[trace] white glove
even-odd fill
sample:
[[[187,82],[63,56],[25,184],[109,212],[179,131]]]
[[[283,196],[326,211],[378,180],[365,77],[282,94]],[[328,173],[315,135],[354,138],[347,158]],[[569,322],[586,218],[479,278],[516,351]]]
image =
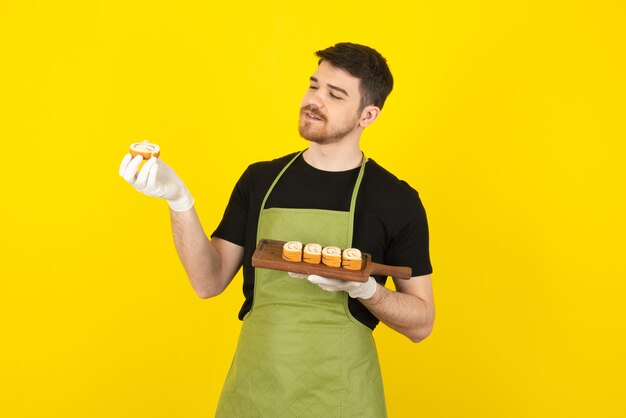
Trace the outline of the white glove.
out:
[[[129,154],[124,156],[119,169],[119,174],[138,191],[150,196],[166,199],[172,211],[181,212],[189,210],[194,205],[194,200],[184,183],[170,167],[163,161],[154,157],[148,160],[141,170],[137,173],[138,168],[143,159],[140,155],[133,157]]]
[[[308,280],[310,283],[316,284],[324,290],[333,292],[340,291],[344,291],[348,292],[349,296],[353,298],[368,299],[372,297],[376,291],[377,287],[377,283],[373,277],[369,277],[366,282],[360,282],[341,280],[323,277],[316,275],[308,275],[289,272],[288,274],[292,277]]]

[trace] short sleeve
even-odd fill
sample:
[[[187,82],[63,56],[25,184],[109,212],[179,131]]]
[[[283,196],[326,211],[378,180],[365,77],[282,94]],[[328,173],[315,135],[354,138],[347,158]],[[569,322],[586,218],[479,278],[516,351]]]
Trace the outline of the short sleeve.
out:
[[[223,218],[218,226],[211,236],[220,238],[241,246],[245,244],[247,222],[250,194],[249,167],[242,175],[236,184],[230,197],[229,202],[224,212]]]
[[[411,267],[413,276],[427,275],[432,273],[432,268],[430,260],[429,243],[429,232],[427,219],[425,210],[417,192],[413,190],[403,206],[400,210],[396,219],[396,223],[393,228],[392,238],[390,244],[386,250],[385,257],[385,262],[390,265],[407,266]]]

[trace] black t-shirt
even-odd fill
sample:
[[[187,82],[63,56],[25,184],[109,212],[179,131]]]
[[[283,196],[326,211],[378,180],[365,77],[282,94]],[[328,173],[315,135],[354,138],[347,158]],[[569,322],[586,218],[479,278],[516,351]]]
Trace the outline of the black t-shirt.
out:
[[[426,214],[417,192],[371,159],[367,163],[356,201],[352,247],[372,255],[372,261],[389,265],[408,266],[412,268],[412,276],[418,276],[432,273],[429,252],[429,240]],[[251,258],[256,246],[258,220],[262,202],[270,186],[279,173],[296,154],[292,154],[270,161],[251,164],[236,184],[221,222],[212,235],[244,247],[243,270],[244,281],[243,290],[245,300],[239,313],[239,320],[251,309],[254,292],[254,269],[251,264]],[[288,208],[307,208],[349,211],[352,193],[360,168],[338,172],[326,172],[308,165],[300,155],[279,180],[266,202],[265,208],[277,207]],[[379,321],[357,299],[349,298],[349,308],[352,315],[373,330]],[[376,276],[378,283],[385,284],[387,277]]]

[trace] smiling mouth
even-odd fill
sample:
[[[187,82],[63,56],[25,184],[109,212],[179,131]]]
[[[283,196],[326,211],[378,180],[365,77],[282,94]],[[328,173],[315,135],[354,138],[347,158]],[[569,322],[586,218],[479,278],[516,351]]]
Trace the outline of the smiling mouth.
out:
[[[318,121],[323,121],[323,118],[320,117],[309,111],[304,111],[303,114],[309,119],[315,120]]]

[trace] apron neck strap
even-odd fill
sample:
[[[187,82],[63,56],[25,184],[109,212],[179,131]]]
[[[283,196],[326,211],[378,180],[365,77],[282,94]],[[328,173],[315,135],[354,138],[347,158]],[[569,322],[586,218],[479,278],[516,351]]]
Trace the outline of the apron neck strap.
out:
[[[358,193],[362,180],[365,170],[365,166],[368,160],[363,153],[361,167],[354,187],[351,199],[350,206],[350,215],[348,237],[348,241],[352,246],[353,235],[354,221],[356,202]]]
[[[263,200],[260,208],[261,212],[265,209],[265,206],[266,202],[272,191],[275,186],[284,173],[293,163],[304,151],[305,150],[298,152],[285,166],[279,173],[274,180],[268,190]]]
[[[284,173],[293,163],[304,151],[304,150],[297,153],[285,166],[279,173],[273,181],[265,195],[261,205],[259,215],[259,219],[257,222],[257,238],[256,236],[257,243],[261,239],[260,235],[261,221],[267,200],[275,186]]]

